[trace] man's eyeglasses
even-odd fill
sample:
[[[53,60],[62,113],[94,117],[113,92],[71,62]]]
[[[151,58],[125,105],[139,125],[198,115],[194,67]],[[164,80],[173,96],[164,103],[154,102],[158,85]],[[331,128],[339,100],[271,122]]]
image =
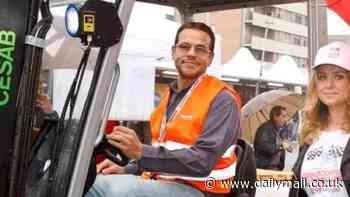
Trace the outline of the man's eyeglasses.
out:
[[[176,45],[175,44],[175,48],[181,52],[183,53],[187,53],[191,50],[192,46],[194,48],[194,52],[198,55],[200,56],[204,56],[210,54],[212,51],[207,47],[203,45],[193,45],[189,43],[181,43]]]

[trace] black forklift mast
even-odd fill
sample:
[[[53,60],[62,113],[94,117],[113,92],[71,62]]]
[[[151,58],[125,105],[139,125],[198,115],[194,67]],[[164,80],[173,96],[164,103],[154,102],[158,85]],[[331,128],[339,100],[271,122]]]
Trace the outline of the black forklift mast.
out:
[[[1,124],[0,129],[1,133],[0,142],[0,196],[8,197],[11,192],[10,188],[15,189],[10,186],[13,179],[11,176],[11,165],[15,151],[14,152],[15,137],[22,134],[16,133],[17,110],[18,108],[17,104],[20,82],[23,71],[23,67],[25,60],[25,38],[34,26],[37,21],[37,15],[39,8],[39,0],[33,0],[23,1],[21,0],[2,0],[0,3],[0,119]]]

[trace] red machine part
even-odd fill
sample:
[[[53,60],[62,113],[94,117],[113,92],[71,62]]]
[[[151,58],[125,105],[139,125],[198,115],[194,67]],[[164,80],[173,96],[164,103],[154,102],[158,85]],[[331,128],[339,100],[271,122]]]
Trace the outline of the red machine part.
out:
[[[119,122],[115,120],[108,120],[106,125],[105,132],[106,134],[111,133],[114,127],[119,125]],[[105,159],[106,158],[102,155],[97,155],[96,158],[96,163],[99,163]]]
[[[332,10],[336,13],[349,25],[350,25],[350,0],[326,0],[327,6],[328,8]]]

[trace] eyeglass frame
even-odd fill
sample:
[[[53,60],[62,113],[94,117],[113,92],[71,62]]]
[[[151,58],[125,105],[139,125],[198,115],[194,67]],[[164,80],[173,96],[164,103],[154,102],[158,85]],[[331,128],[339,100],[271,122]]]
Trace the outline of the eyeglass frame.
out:
[[[187,53],[193,48],[194,48],[194,52],[199,56],[204,56],[208,55],[213,54],[213,50],[208,47],[204,45],[199,44],[197,45],[192,44],[187,42],[181,42],[183,43],[179,43],[173,46],[173,48],[180,50],[183,53]]]

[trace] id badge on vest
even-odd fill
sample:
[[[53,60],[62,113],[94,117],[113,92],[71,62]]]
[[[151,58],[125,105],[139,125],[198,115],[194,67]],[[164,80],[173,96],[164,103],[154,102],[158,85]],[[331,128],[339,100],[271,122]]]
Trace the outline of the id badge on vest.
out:
[[[158,140],[158,144],[156,144],[156,146],[160,146],[165,147],[165,139],[166,133],[165,129],[166,125],[166,119],[164,115],[161,122],[160,131],[160,132]]]

